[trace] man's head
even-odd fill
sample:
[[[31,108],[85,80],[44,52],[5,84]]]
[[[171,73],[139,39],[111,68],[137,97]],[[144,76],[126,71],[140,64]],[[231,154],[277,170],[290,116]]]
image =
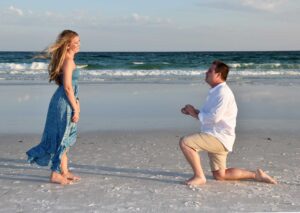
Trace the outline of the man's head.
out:
[[[229,70],[229,68],[225,63],[216,60],[215,62],[214,60],[210,67],[206,73],[206,79],[205,79],[208,84],[213,87],[225,81],[226,81]]]

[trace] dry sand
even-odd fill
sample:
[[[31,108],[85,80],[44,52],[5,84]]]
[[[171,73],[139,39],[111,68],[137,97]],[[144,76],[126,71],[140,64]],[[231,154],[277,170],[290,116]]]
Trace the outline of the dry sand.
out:
[[[72,162],[70,166],[73,172],[81,176],[83,181],[75,185],[63,186],[48,183],[49,169],[28,165],[25,161],[24,151],[39,141],[39,135],[2,135],[0,148],[1,152],[0,165],[1,172],[0,179],[1,194],[0,211],[5,212],[58,212],[65,210],[76,212],[187,212],[210,211],[216,212],[223,211],[299,211],[300,207],[299,189],[300,183],[300,178],[298,166],[300,156],[299,141],[285,133],[266,135],[262,133],[245,133],[238,137],[235,150],[229,157],[228,165],[238,167],[255,169],[259,167],[265,169],[279,181],[279,185],[273,185],[248,181],[236,181],[220,182],[213,180],[209,168],[206,154],[201,155],[208,180],[206,185],[196,188],[189,188],[181,183],[191,176],[191,170],[178,148],[178,138],[188,132],[170,131],[147,131],[127,132],[97,132],[80,134],[78,141],[70,153]],[[287,146],[281,145],[284,140]]]

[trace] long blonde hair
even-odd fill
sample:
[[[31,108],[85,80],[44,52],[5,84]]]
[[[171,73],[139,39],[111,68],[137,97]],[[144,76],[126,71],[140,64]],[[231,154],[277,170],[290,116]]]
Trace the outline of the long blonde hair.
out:
[[[48,66],[49,78],[49,82],[54,81],[56,82],[56,84],[60,85],[62,84],[61,73],[62,75],[61,69],[67,52],[68,46],[73,38],[79,35],[75,32],[71,30],[63,30],[58,36],[56,42],[47,49],[47,54],[49,58],[50,56],[50,62]]]

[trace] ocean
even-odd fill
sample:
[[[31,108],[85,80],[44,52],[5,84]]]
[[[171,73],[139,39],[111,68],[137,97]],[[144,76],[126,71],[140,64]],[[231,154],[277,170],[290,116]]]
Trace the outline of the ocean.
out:
[[[300,51],[268,51],[264,52],[81,52],[76,55],[76,63],[81,72],[80,81],[84,83],[132,83],[136,82],[157,83],[180,83],[199,81],[203,80],[207,69],[213,60],[221,60],[230,66],[231,70],[228,79],[230,81],[236,81],[255,82],[261,80],[264,82],[290,82],[296,79],[300,79]],[[48,82],[47,60],[34,58],[39,52],[0,52],[0,83],[19,82],[27,83],[38,82]]]

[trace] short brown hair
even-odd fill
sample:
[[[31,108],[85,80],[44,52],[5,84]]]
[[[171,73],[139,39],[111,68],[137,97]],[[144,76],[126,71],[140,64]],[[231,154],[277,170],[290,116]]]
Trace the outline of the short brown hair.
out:
[[[221,73],[221,78],[225,81],[226,81],[229,71],[229,66],[222,62],[223,61],[216,60],[211,64],[216,65],[215,72],[217,73]]]

